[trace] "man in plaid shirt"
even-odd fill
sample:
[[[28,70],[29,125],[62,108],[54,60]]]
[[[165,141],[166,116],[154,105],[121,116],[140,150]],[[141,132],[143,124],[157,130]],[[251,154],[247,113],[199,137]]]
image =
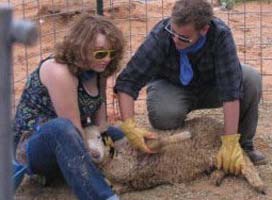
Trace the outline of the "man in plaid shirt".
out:
[[[191,110],[206,108],[215,108],[223,106],[224,114],[224,132],[221,137],[222,145],[217,156],[217,168],[223,168],[227,173],[240,174],[244,164],[243,149],[255,164],[265,164],[265,157],[253,147],[253,140],[256,130],[258,115],[258,105],[261,95],[261,76],[252,68],[246,65],[241,65],[238,57],[236,48],[230,28],[221,20],[213,16],[213,8],[206,0],[180,0],[175,3],[170,18],[161,20],[153,29],[119,76],[114,89],[118,96],[123,123],[121,127],[131,143],[144,152],[153,153],[145,144],[144,138],[153,138],[157,135],[136,127],[134,119],[134,102],[137,98],[140,90],[148,83],[147,94],[147,104],[149,120],[154,128],[165,130],[178,128],[182,126],[187,115]]]

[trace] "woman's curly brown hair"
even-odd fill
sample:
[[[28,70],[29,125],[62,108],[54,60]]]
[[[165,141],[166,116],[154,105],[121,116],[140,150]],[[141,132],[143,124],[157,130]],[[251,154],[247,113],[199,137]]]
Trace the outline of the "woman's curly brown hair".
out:
[[[209,3],[205,0],[178,0],[175,4],[172,10],[171,19],[174,24],[180,25],[184,25],[192,23],[195,26],[196,30],[201,30],[204,26],[209,24],[214,15],[213,13],[213,9],[210,3]]]
[[[62,42],[56,45],[55,50],[54,57],[57,63],[67,64],[68,67],[71,73],[75,75],[79,75],[83,71],[88,69],[92,65],[93,61],[91,54],[94,50],[94,46],[96,39],[97,34],[100,33],[104,35],[109,42],[112,50],[113,48],[117,54],[111,61],[107,67],[104,72],[100,73],[106,78],[119,70],[119,63],[123,57],[124,49],[124,38],[122,32],[109,20],[104,17],[100,16],[91,16],[87,14],[83,14],[76,22],[72,27]]]

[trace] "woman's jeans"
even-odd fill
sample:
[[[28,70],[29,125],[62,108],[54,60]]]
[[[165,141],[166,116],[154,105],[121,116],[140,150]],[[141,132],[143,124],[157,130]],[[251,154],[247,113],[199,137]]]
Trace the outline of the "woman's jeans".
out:
[[[69,120],[61,118],[56,118],[44,124],[40,128],[30,139],[27,146],[27,157],[30,171],[34,174],[39,174],[49,178],[49,179],[57,175],[60,170],[67,183],[73,190],[78,198],[82,200],[95,200],[118,199],[104,179],[102,173],[97,169],[85,147],[82,139],[77,130]]]
[[[208,108],[217,108],[222,106],[216,87],[209,87],[205,86],[191,90],[172,84],[166,80],[161,79],[153,82],[147,87],[147,104],[148,114],[150,122],[154,128],[165,130],[170,129],[175,129],[183,126],[187,114],[192,110]],[[241,133],[240,144],[247,151],[253,150],[253,138],[255,135],[258,119],[258,105],[260,100],[262,88],[261,87],[261,77],[259,73],[251,67],[242,64],[243,82],[243,96],[240,100],[240,108],[239,133]]]

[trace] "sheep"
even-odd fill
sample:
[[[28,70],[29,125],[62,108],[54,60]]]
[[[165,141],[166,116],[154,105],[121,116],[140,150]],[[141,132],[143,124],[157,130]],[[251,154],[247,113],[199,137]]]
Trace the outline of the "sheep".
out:
[[[109,151],[106,147],[104,153],[101,151],[101,158],[97,165],[101,169],[105,176],[112,184],[117,193],[121,193],[133,190],[141,190],[151,188],[163,184],[168,184],[186,182],[191,181],[199,177],[201,173],[209,171],[214,168],[215,157],[221,144],[219,133],[223,131],[223,124],[211,118],[202,118],[193,119],[186,122],[184,128],[181,133],[170,135],[160,135],[158,140],[152,140],[146,141],[148,146],[153,149],[159,150],[159,153],[153,154],[147,154],[139,151],[132,147],[126,138],[114,142],[114,146],[115,152],[113,157],[109,156]],[[249,167],[243,170],[242,173],[248,181],[258,192],[265,193],[265,187],[255,168],[247,156],[244,154]],[[217,186],[221,183],[225,173],[216,169],[212,175],[212,180]],[[95,138],[99,138],[99,131],[96,130],[95,133],[88,134],[88,140],[103,145],[101,140],[97,142]],[[90,128],[87,132],[93,132]]]
[[[220,0],[208,0],[208,4],[209,2],[212,6],[216,6],[220,5]]]
[[[99,163],[103,161],[105,152],[105,147],[103,142],[102,137],[100,133],[101,132],[99,128],[96,126],[89,126],[85,128],[84,131],[86,135],[86,141],[85,141],[87,149],[89,152],[92,159],[95,163]]]

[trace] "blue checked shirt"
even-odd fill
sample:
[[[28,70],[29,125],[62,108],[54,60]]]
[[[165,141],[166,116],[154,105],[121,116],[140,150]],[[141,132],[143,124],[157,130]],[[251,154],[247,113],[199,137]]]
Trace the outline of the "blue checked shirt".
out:
[[[175,47],[174,43],[170,34],[164,28],[169,21],[169,18],[160,21],[152,30],[149,34],[146,39],[128,63],[125,69],[120,74],[117,79],[116,84],[114,88],[115,92],[124,92],[137,99],[140,90],[150,81],[158,79],[165,79],[185,89],[193,90],[204,86],[211,87],[217,87],[219,93],[219,97],[223,102],[235,100],[240,98],[242,94],[242,75],[241,66],[237,54],[236,48],[231,31],[221,19],[213,18],[210,23],[210,28],[207,34],[207,40],[203,47],[198,52],[188,55],[190,61],[195,75],[189,85],[185,86],[182,85],[179,78],[180,71],[179,62],[179,53]]]

